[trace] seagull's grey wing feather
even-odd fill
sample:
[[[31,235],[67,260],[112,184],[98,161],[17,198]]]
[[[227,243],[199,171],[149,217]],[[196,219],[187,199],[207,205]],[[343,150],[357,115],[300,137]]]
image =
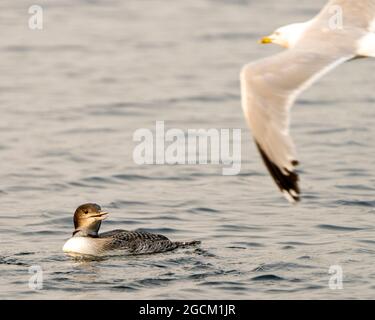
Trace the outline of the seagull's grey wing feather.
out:
[[[302,48],[305,50],[316,50],[321,44],[328,53],[339,52],[343,54],[354,53],[358,56],[365,57],[375,57],[375,0],[332,0],[325,6],[317,16],[308,22],[308,27],[296,44],[296,48]]]
[[[352,56],[343,56],[338,53],[325,53],[324,49],[320,52],[308,52],[297,49],[292,49],[258,61],[245,66],[241,73],[242,106],[247,122],[250,127],[265,164],[280,189],[290,202],[298,201],[300,192],[298,184],[298,176],[294,168],[298,163],[294,145],[289,133],[289,111],[298,95],[312,83],[339,64],[354,57]]]

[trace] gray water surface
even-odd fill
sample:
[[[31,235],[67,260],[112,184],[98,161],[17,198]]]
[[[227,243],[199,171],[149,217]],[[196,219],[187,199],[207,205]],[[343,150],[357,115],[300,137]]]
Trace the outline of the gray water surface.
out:
[[[151,0],[95,0],[37,1],[44,9],[44,29],[40,31],[28,29],[30,0],[3,0],[0,5],[0,157],[1,161],[0,174],[0,298],[31,299],[170,299],[244,299],[373,298],[375,290],[375,244],[374,225],[375,209],[374,134],[375,99],[374,84],[375,60],[366,59],[345,64],[323,79],[302,95],[293,111],[292,131],[299,153],[303,202],[296,206],[290,206],[280,194],[264,168],[245,123],[240,105],[239,72],[244,63],[279,52],[279,47],[257,45],[257,39],[284,24],[306,20],[316,14],[326,1],[274,0],[193,0],[185,1]],[[157,120],[164,120],[170,128],[242,128],[242,170],[238,176],[223,176],[220,165],[160,165],[138,166],[133,162],[133,132],[139,128],[153,129]],[[61,248],[72,232],[72,216],[76,206],[86,202],[96,202],[112,214],[102,227],[102,232],[114,229],[143,229],[164,234],[174,240],[202,240],[201,247],[147,256],[115,257],[94,261],[76,261],[63,255]],[[332,291],[328,285],[331,265],[340,265],[344,273],[344,289]],[[29,288],[29,267],[36,265],[43,269],[43,290],[36,291]]]

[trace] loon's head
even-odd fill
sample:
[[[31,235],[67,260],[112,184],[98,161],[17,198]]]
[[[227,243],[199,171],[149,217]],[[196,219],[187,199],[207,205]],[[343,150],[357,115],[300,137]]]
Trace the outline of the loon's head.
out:
[[[88,203],[90,204],[85,204],[78,207],[75,212],[74,217],[74,224],[75,230],[72,235],[89,236],[97,236],[99,229],[101,225],[101,221],[107,217],[108,213],[101,210],[100,205]]]
[[[259,43],[265,44],[269,44],[271,43],[279,45],[285,48],[293,48],[300,38],[303,32],[305,31],[309,24],[305,22],[306,23],[296,23],[285,26],[279,28],[270,35],[262,38]]]

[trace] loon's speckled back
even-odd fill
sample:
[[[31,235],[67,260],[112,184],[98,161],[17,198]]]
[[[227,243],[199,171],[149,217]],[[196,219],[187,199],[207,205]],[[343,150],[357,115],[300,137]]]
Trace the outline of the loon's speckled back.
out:
[[[102,239],[109,239],[106,245],[106,249],[124,249],[128,251],[132,254],[141,254],[163,252],[170,251],[182,247],[190,246],[199,244],[199,241],[183,242],[174,242],[170,240],[166,237],[162,235],[149,233],[150,232],[138,231],[115,230],[107,232],[98,235]]]

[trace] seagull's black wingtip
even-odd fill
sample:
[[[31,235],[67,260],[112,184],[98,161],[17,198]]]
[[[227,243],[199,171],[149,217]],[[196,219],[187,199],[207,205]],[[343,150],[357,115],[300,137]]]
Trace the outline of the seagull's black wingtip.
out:
[[[288,173],[286,174],[276,165],[271,161],[258,143],[256,142],[257,147],[266,166],[268,170],[278,186],[281,191],[288,201],[292,203],[296,203],[301,200],[300,195],[300,190],[298,185],[299,177],[296,172],[291,172],[287,169],[283,169]],[[299,165],[298,161],[292,161],[293,166]]]

